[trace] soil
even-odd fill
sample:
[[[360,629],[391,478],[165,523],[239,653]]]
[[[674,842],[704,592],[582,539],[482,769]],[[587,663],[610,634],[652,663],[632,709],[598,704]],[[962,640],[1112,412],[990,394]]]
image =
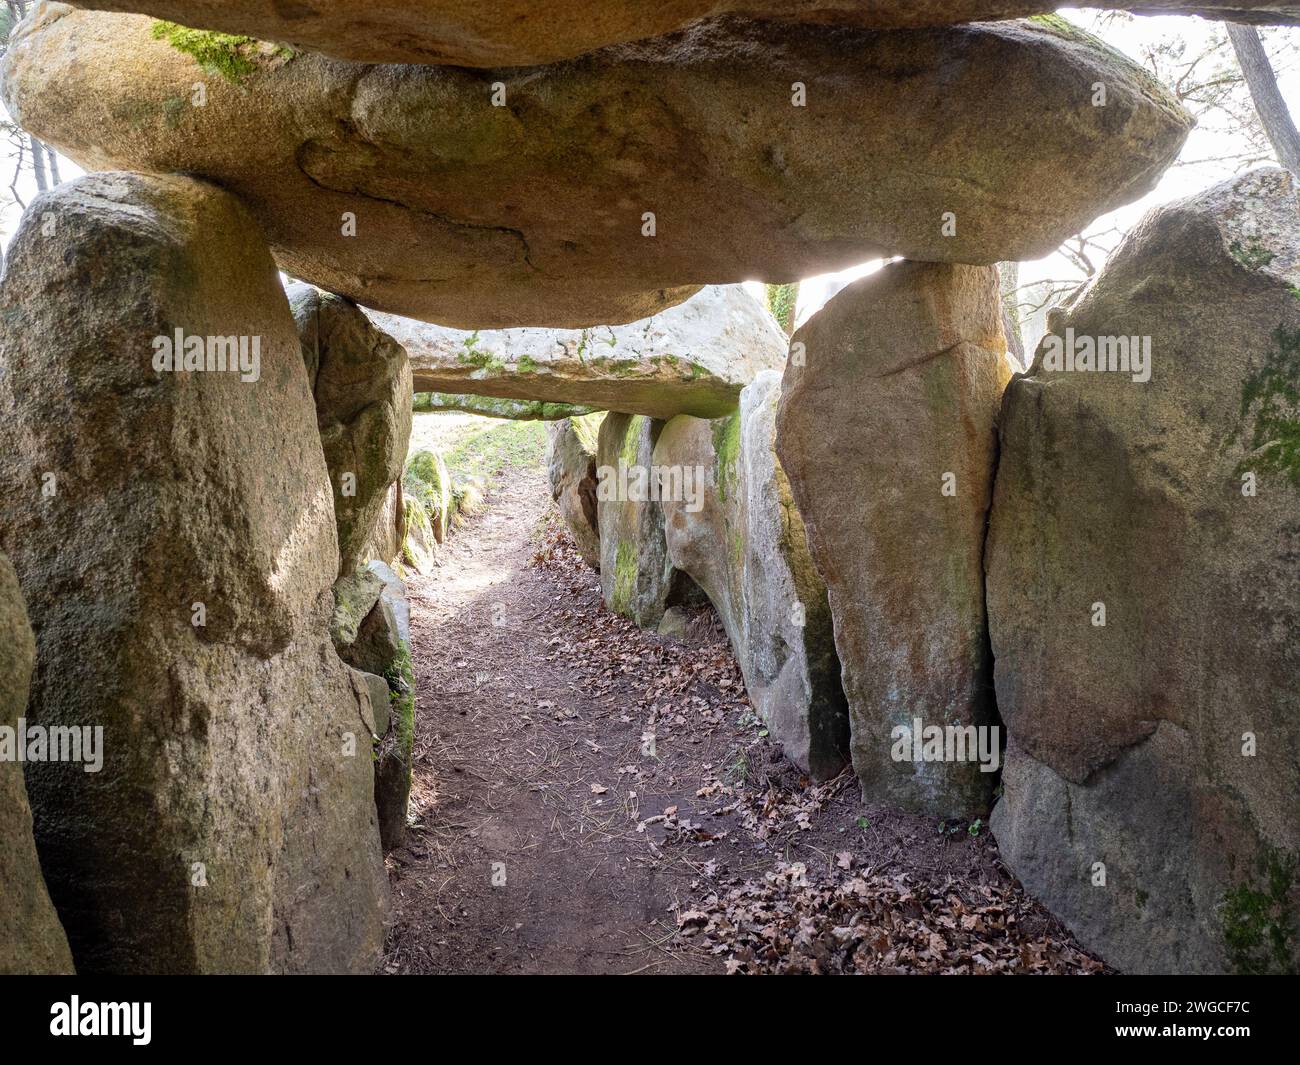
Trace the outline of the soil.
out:
[[[388,856],[395,917],[380,971],[391,973],[701,973],[783,971],[938,971],[1097,971],[1055,921],[1023,894],[1004,868],[982,822],[958,825],[862,806],[852,774],[816,785],[782,759],[753,713],[721,626],[709,606],[693,608],[684,640],[642,631],[602,606],[598,575],[581,563],[550,501],[544,469],[518,465],[505,470],[483,510],[450,535],[431,575],[407,577],[418,696],[411,822],[404,845]],[[807,922],[788,936],[775,926],[844,901],[846,875],[855,917],[880,946],[847,954],[835,944],[809,947]],[[904,916],[923,931],[919,949],[903,933]],[[882,917],[892,943],[879,938]]]

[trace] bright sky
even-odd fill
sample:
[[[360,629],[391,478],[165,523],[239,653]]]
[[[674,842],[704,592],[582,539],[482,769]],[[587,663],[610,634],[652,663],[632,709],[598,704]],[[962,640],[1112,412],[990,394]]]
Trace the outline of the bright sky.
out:
[[[1194,17],[1131,17],[1099,22],[1100,13],[1085,9],[1061,8],[1061,14],[1105,39],[1112,46],[1141,63],[1143,46],[1180,35],[1188,42],[1188,54],[1193,54],[1217,25]],[[1151,206],[1190,194],[1231,176],[1236,171],[1231,163],[1210,163],[1172,167],[1152,192],[1142,200],[1098,220],[1089,231],[1105,230],[1113,225],[1127,231]],[[880,267],[880,261],[873,261],[838,273],[805,279],[798,309],[798,320],[803,321],[837,291],[851,281]],[[1212,159],[1233,151],[1238,139],[1230,134],[1198,129],[1193,132],[1180,158],[1184,161]],[[1021,265],[1021,284],[1038,280],[1074,276],[1061,256],[1054,254],[1043,259]],[[1278,83],[1300,122],[1300,67],[1280,73]],[[12,204],[0,210],[0,237],[7,246],[20,211]],[[17,185],[25,202],[36,195],[31,173],[25,171]],[[13,158],[0,160],[0,185],[7,185],[12,178]],[[59,160],[64,180],[83,173],[72,161]],[[1300,43],[1300,28],[1275,32],[1291,35]]]

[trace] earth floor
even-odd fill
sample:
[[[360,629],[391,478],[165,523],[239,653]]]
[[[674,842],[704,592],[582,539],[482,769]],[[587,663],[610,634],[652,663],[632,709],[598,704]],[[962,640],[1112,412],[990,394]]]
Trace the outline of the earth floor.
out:
[[[380,971],[391,973],[1089,972],[1102,970],[1006,873],[983,823],[945,823],[863,805],[850,773],[818,786],[782,759],[751,709],[721,626],[708,606],[695,610],[683,641],[644,632],[602,607],[598,576],[581,562],[550,501],[544,470],[534,464],[507,467],[492,488],[486,508],[450,535],[431,574],[408,578],[418,695],[411,825],[404,845],[388,856],[395,917]]]

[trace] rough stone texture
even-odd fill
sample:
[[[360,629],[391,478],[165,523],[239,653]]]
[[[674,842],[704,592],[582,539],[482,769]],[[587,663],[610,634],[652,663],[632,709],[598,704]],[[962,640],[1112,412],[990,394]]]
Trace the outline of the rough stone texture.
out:
[[[410,607],[406,584],[389,565],[381,561],[376,560],[369,563],[369,572],[380,579],[384,585],[383,594],[392,608],[397,625],[398,638],[409,645],[411,640],[410,617]]]
[[[813,557],[827,586],[851,717],[853,761],[865,798],[939,816],[970,816],[986,813],[997,778],[974,761],[893,761],[891,730],[901,726],[991,726],[996,722],[984,615],[982,552],[996,457],[995,415],[1008,377],[996,268],[903,262],[891,265],[841,291],[792,338],[806,353],[787,367],[779,413],[778,451],[808,531]],[[945,473],[954,473],[953,495],[943,495]]]
[[[402,643],[397,620],[389,597],[381,595],[358,628],[356,639],[338,651],[344,662],[358,670],[390,677],[395,663],[401,657]]]
[[[103,725],[106,761],[98,774],[61,764],[29,764],[27,780],[47,883],[82,972],[370,972],[382,944],[388,892],[373,811],[367,691],[336,657],[328,634],[338,550],[325,461],[293,319],[256,223],[231,195],[190,178],[109,174],[69,182],[33,202],[14,239],[0,296],[0,497],[0,541],[20,576],[38,645],[29,716],[41,725]],[[260,337],[261,378],[250,385],[229,372],[155,372],[153,337],[196,334]],[[195,603],[206,604],[206,626],[192,624]]]
[[[662,502],[669,558],[676,568],[689,574],[709,597],[722,619],[743,674],[750,700],[789,759],[817,779],[831,778],[848,764],[849,725],[826,590],[813,565],[803,524],[775,452],[777,406],[782,376],[768,370],[742,392],[740,410],[730,418],[711,422],[686,416],[675,417],[664,427],[654,450],[654,464],[661,469],[690,471],[707,485],[696,503],[679,495]]]
[[[240,84],[207,76],[205,107],[190,106],[199,71],[193,58],[152,37],[150,19],[43,5],[17,32],[4,64],[3,97],[14,119],[87,168],[115,167],[206,176],[244,199],[264,227],[281,267],[289,274],[377,309],[466,328],[542,325],[576,327],[639,320],[688,297],[698,285],[743,281],[788,282],[888,254],[929,261],[984,263],[1038,259],[1099,215],[1145,194],[1177,153],[1191,122],[1166,92],[1135,64],[1064,23],[988,23],[951,29],[878,31],[725,19],[700,24],[688,31],[517,74],[434,66],[364,66],[313,54],[257,56]],[[492,107],[493,84],[505,80],[507,106]],[[1107,106],[1090,105],[1097,82],[1107,85]],[[808,91],[807,107],[791,106],[796,81]],[[655,214],[655,236],[642,236],[646,211]],[[945,235],[945,213],[956,216],[956,235]]]
[[[72,974],[73,966],[66,936],[48,895],[32,833],[32,817],[23,777],[23,765],[16,760],[0,760],[0,901],[0,974]],[[35,662],[35,647],[17,577],[7,558],[0,554],[0,726],[14,731],[16,741],[19,719],[25,716],[31,672]],[[82,772],[81,766],[64,766],[65,772]]]
[[[419,511],[412,513],[408,512],[408,526],[408,541],[418,537],[424,540],[423,546],[432,552],[434,545],[445,542],[452,511],[452,478],[441,453],[426,449],[412,454],[407,463],[404,479],[404,490],[410,502],[419,504]]]
[[[597,570],[600,565],[600,541],[596,494],[598,425],[587,419],[577,418],[549,424],[546,457],[551,494],[583,560]]]
[[[597,474],[608,469],[608,491],[598,491],[597,507],[599,532],[601,585],[604,602],[610,610],[625,615],[644,628],[657,628],[667,606],[680,601],[693,582],[675,569],[669,559],[665,537],[663,508],[658,501],[618,489],[621,469],[626,469],[632,478],[640,468],[648,479],[654,448],[665,422],[643,417],[610,412],[602,423],[598,435]]]
[[[351,573],[366,561],[367,547],[388,498],[389,488],[401,478],[411,431],[411,368],[402,346],[372,326],[364,313],[348,300],[305,285],[292,285],[288,293],[316,403],[319,431],[333,489],[342,573]]]
[[[1139,224],[1054,331],[1082,337],[1150,337],[1151,377],[1141,384],[1125,373],[1048,370],[1046,338],[1030,373],[1009,388],[1002,413],[1002,449],[987,552],[988,607],[999,707],[1014,745],[993,826],[1008,865],[1085,943],[1122,969],[1144,972],[1298,968],[1300,817],[1300,571],[1300,212],[1293,178],[1266,168],[1154,211]],[[1089,870],[1106,862],[1108,888],[1092,888]],[[1242,756],[1245,733],[1256,735],[1257,754]],[[1093,625],[1094,603],[1105,603],[1105,627]],[[1243,496],[1243,475],[1256,476],[1256,495]]]
[[[402,481],[400,479],[389,486],[369,538],[363,550],[363,557],[369,560],[379,560],[393,565],[401,557],[403,544],[406,534],[406,520]]]
[[[373,314],[374,322],[404,345],[410,357],[416,391],[478,393],[487,396],[579,404],[666,419],[683,412],[711,419],[734,411],[741,390],[759,371],[784,366],[788,340],[768,311],[740,285],[706,287],[691,299],[647,319],[626,325],[581,330],[517,329],[468,333],[389,315]]]
[[[330,631],[335,647],[341,653],[355,643],[362,624],[374,608],[385,588],[384,579],[367,569],[355,572],[338,580],[333,587],[335,606],[331,621]]]
[[[558,421],[573,417],[580,417],[596,412],[593,407],[565,403],[556,403],[534,400],[512,400],[466,394],[429,393],[416,393],[413,409],[417,412],[454,411],[510,420],[535,421]]]
[[[385,736],[389,730],[391,719],[391,690],[386,679],[375,674],[361,673],[362,678],[370,698],[374,725],[374,736],[379,737]]]
[[[763,17],[887,28],[936,26],[952,23],[1001,19],[1048,12],[1056,5],[1049,0],[665,0],[659,3],[630,3],[623,0],[517,0],[490,3],[458,0],[378,0],[359,5],[353,0],[314,0],[309,4],[288,4],[274,0],[76,0],[79,7],[124,12],[143,12],[190,25],[291,43],[306,50],[367,62],[434,63],[489,67],[543,63],[572,57],[607,45],[666,34],[704,18],[736,12]],[[1194,13],[1213,19],[1286,24],[1300,23],[1300,5],[1274,0],[1127,0],[1096,5],[1157,13]]]

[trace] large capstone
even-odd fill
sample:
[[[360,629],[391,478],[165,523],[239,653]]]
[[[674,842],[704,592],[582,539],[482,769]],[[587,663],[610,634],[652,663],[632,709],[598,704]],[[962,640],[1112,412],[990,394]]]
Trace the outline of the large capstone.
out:
[[[77,6],[111,11],[142,12],[196,26],[279,41],[331,55],[372,62],[433,63],[489,67],[537,64],[568,58],[608,45],[673,32],[704,18],[736,12],[770,18],[888,28],[917,27],[1010,18],[1053,11],[1054,0],[669,0],[659,3],[629,3],[625,0],[504,0],[467,3],[461,0],[315,0],[311,3],[285,3],[281,0],[77,0]],[[1290,24],[1300,23],[1300,5],[1280,0],[1104,0],[1096,5],[1157,13],[1189,13],[1233,21]]]
[[[32,818],[20,759],[27,756],[23,738],[29,683],[35,660],[35,645],[16,575],[7,558],[0,554],[0,901],[0,974],[68,974],[74,970],[66,936],[48,894],[33,838]],[[62,764],[66,774],[84,772],[81,764]]]
[[[400,480],[409,444],[412,414],[412,382],[410,364],[401,345],[374,327],[360,309],[347,300],[305,285],[292,285],[288,292],[316,404],[318,427],[334,493],[334,506],[343,575],[352,573],[363,564],[391,487]]]
[[[1192,121],[1165,89],[1136,64],[1058,19],[891,32],[730,18],[701,23],[686,31],[515,73],[440,66],[365,65],[313,55],[258,49],[225,77],[205,75],[193,56],[156,37],[152,19],[49,5],[38,8],[12,38],[3,72],[3,98],[18,123],[86,167],[194,173],[242,197],[263,226],[284,272],[377,309],[467,329],[536,325],[579,327],[638,320],[685,299],[700,285],[745,281],[787,282],[883,256],[978,264],[1039,258],[1103,213],[1145,195],[1179,151]]]
[[[1040,346],[1030,373],[1009,387],[1002,416],[1002,450],[988,544],[988,607],[998,704],[1010,736],[1004,794],[991,823],[1008,866],[1084,943],[1121,969],[1146,972],[1295,971],[1300,964],[1300,804],[1300,328],[1300,213],[1295,180],[1283,171],[1263,168],[1148,214]]]
[[[729,418],[709,421],[682,415],[667,422],[652,453],[664,514],[669,560],[702,588],[718,611],[741,669],[750,700],[789,759],[818,780],[835,776],[848,762],[849,727],[826,590],[813,565],[803,524],[775,452],[777,403],[781,385],[780,374],[768,370],[742,392],[740,410]]]
[[[939,816],[972,816],[988,812],[1000,761],[984,610],[982,554],[996,458],[995,416],[1010,373],[1005,354],[996,268],[902,262],[891,265],[843,290],[794,335],[780,403],[778,450],[808,532],[813,557],[827,587],[851,721],[853,763],[866,799]]]
[[[763,370],[783,367],[788,340],[770,313],[740,285],[707,287],[689,300],[642,321],[593,329],[561,330],[533,328],[464,332],[390,315],[372,314],[375,324],[402,344],[410,357],[416,392],[467,393],[512,399],[577,404],[666,419],[683,412],[711,419],[735,410],[741,389]]]
[[[104,729],[101,771],[63,763],[28,763],[27,778],[42,864],[81,973],[366,972],[373,968],[384,937],[387,890],[373,803],[372,710],[363,679],[341,663],[328,636],[338,549],[329,479],[297,333],[271,257],[252,216],[227,192],[189,178],[106,173],[67,183],[35,200],[14,238],[0,295],[6,328],[0,334],[0,541],[19,574],[36,638],[38,660],[27,714],[38,726]]]

